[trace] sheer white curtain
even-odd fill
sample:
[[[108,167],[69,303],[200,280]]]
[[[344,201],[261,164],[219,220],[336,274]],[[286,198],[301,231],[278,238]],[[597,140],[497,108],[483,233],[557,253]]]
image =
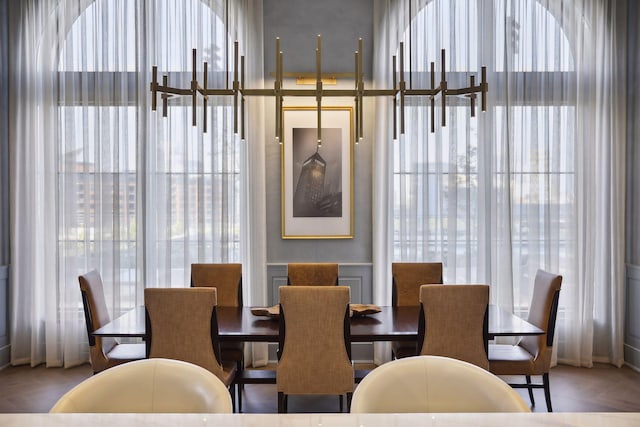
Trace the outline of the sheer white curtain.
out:
[[[436,62],[436,86],[439,80],[441,48],[446,50],[445,66],[450,87],[467,86],[469,73],[479,77],[481,65],[487,65],[489,86],[488,111],[471,118],[468,100],[450,97],[445,111],[446,127],[441,127],[442,110],[436,102],[434,133],[428,99],[408,99],[405,133],[394,144],[389,102],[379,100],[375,159],[384,177],[374,181],[374,193],[380,202],[380,214],[374,217],[374,264],[387,266],[394,261],[444,261],[446,283],[490,283],[492,301],[526,316],[536,269],[543,268],[564,275],[557,331],[559,360],[588,367],[594,359],[622,364],[623,287],[624,143],[624,2],[606,1],[421,0],[403,1],[376,1],[377,22],[388,34],[376,29],[375,81],[391,82],[391,55],[398,55],[399,43],[404,40],[406,80],[415,88],[430,87],[430,61]],[[388,300],[389,267],[375,268],[375,294],[382,303]]]
[[[169,100],[168,117],[162,118],[162,99],[158,99],[159,110],[152,113],[149,86],[152,65],[158,65],[159,75],[167,74],[171,86],[190,87],[193,49],[197,49],[197,78],[202,81],[203,61],[209,62],[208,87],[227,87],[232,77],[223,71],[233,66],[233,41],[239,40],[241,54],[247,54],[247,81],[260,82],[263,69],[261,31],[262,3],[251,1],[226,2],[221,0],[174,2],[166,0],[77,0],[69,1],[25,1],[11,6],[16,61],[11,76],[13,90],[12,169],[12,292],[12,362],[69,366],[89,360],[77,276],[95,267],[102,274],[109,309],[113,317],[142,303],[143,287],[181,287],[189,284],[191,262],[243,262],[248,284],[264,277],[263,220],[264,202],[248,198],[246,189],[263,184],[264,154],[260,148],[261,120],[248,121],[246,142],[234,135],[231,99],[210,98],[205,134],[202,105],[196,109],[197,126],[191,126],[192,112],[190,99],[175,97]],[[245,291],[246,302],[264,303],[262,287],[250,286]],[[262,104],[251,101],[247,111],[259,118]],[[248,240],[257,240],[255,248]]]

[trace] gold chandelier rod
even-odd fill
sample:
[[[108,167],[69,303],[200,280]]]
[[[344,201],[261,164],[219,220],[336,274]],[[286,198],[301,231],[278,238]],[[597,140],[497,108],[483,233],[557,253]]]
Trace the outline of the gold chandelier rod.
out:
[[[364,133],[363,118],[363,98],[373,96],[385,96],[393,98],[393,136],[397,140],[397,109],[400,113],[400,133],[405,134],[405,97],[410,96],[430,97],[431,132],[435,132],[435,99],[440,96],[442,109],[441,126],[446,126],[446,100],[448,96],[464,96],[470,99],[471,117],[475,117],[476,99],[479,93],[481,98],[481,110],[486,112],[486,96],[488,89],[485,66],[481,66],[481,83],[476,85],[474,74],[470,76],[469,87],[450,88],[446,80],[445,61],[445,50],[441,50],[441,77],[439,85],[435,87],[435,62],[430,62],[430,88],[414,89],[410,83],[408,88],[405,80],[404,57],[404,43],[400,42],[399,59],[394,55],[392,59],[392,89],[365,89],[363,63],[363,42],[361,37],[358,41],[358,48],[355,52],[355,82],[353,89],[324,89],[322,80],[321,63],[322,45],[318,34],[316,52],[316,76],[315,89],[285,89],[283,85],[284,68],[283,63],[283,53],[280,49],[280,38],[276,38],[276,71],[273,89],[251,89],[245,87],[245,57],[241,56],[239,66],[238,41],[234,41],[234,67],[232,88],[219,89],[207,87],[208,63],[204,62],[203,87],[198,84],[196,72],[196,50],[192,49],[192,61],[193,65],[191,85],[187,89],[169,86],[167,74],[162,76],[162,84],[159,84],[157,66],[152,66],[152,80],[150,84],[152,112],[157,110],[157,94],[161,94],[163,118],[167,116],[168,99],[173,96],[192,96],[192,125],[196,126],[197,99],[199,95],[203,97],[203,131],[207,132],[207,109],[209,96],[233,96],[234,134],[238,134],[238,110],[240,114],[241,139],[245,138],[245,96],[272,96],[275,101],[275,137],[281,144],[283,140],[283,101],[285,97],[315,97],[317,112],[317,142],[320,146],[322,139],[322,97],[350,97],[354,99],[355,109],[354,140],[357,144],[362,138]]]

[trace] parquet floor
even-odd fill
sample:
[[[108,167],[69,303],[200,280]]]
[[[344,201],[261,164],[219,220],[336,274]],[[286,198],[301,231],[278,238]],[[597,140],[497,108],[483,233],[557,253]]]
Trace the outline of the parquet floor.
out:
[[[640,412],[640,373],[626,367],[619,369],[609,365],[599,364],[590,369],[569,367],[563,365],[553,368],[550,374],[552,399],[555,412]],[[70,369],[20,366],[22,367],[8,367],[0,371],[0,413],[47,412],[62,394],[87,377],[91,376],[91,370],[88,364]],[[277,393],[274,385],[246,385],[243,402],[244,412],[257,413],[277,413]],[[325,397],[291,396],[289,400],[289,412],[338,412],[338,398],[330,396]],[[533,410],[542,412],[546,411],[542,389],[534,391],[537,405]],[[528,403],[526,390],[519,391]]]

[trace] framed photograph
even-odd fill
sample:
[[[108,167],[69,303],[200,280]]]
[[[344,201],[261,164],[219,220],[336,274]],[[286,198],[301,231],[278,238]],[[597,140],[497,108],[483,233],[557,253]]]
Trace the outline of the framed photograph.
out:
[[[283,141],[281,150],[282,174],[282,239],[344,239],[353,238],[353,154],[352,107],[322,107],[322,134],[320,146],[317,140],[317,111],[315,107],[283,107]]]

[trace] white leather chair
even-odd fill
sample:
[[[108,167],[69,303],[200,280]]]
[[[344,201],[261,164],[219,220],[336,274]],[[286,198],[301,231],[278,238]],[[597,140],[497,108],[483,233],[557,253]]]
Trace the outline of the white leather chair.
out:
[[[367,374],[354,391],[351,407],[351,413],[444,413],[467,412],[475,413],[488,412],[531,412],[529,408],[517,392],[497,376],[473,364],[459,360],[440,356],[414,356],[395,360],[384,364]]]
[[[217,376],[202,367],[183,361],[157,358],[125,363],[108,369],[85,380],[62,396],[49,412],[54,413],[232,413],[234,408],[227,388]]]

